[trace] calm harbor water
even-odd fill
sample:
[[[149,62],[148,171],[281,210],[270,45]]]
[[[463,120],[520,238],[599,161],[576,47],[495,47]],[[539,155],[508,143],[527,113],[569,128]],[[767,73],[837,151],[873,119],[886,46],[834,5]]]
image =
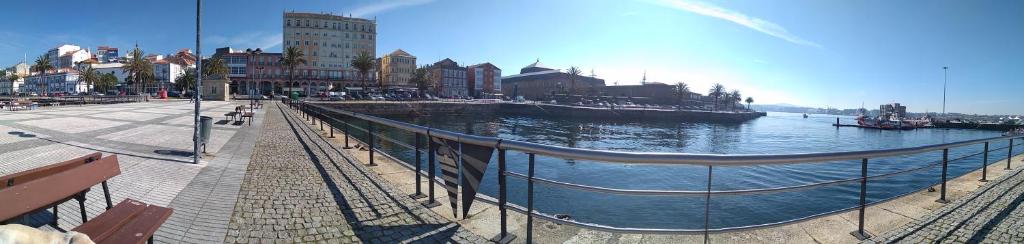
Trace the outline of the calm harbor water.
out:
[[[886,131],[831,127],[837,116],[813,115],[805,119],[798,113],[769,113],[767,117],[736,124],[653,122],[615,122],[512,116],[478,116],[411,118],[392,118],[404,121],[459,132],[553,145],[607,150],[728,154],[776,154],[851,151],[910,147],[999,136],[999,132],[972,130],[922,129],[910,131]],[[535,184],[535,208],[547,214],[567,214],[579,221],[619,227],[703,229],[704,195],[682,196],[636,196],[595,193]],[[710,206],[711,229],[775,223],[855,206],[858,201],[859,181],[795,191],[744,195],[712,195]],[[706,190],[708,167],[681,165],[645,165],[566,160],[537,155],[536,177],[572,183],[613,188],[659,190]],[[858,177],[860,173],[859,161],[829,162],[763,166],[715,167],[712,182],[713,191],[782,187]],[[941,168],[933,168],[868,182],[868,201],[872,202],[900,195],[938,182]],[[869,162],[869,176],[923,166],[941,160],[941,151],[908,156],[874,159]],[[980,155],[949,163],[950,179],[979,168],[982,160]],[[526,206],[526,185],[524,181],[509,177],[510,202]],[[496,197],[496,156],[486,172],[481,193]],[[527,174],[527,157],[524,153],[508,151],[508,170]],[[411,150],[382,142],[382,150],[407,162],[415,161]],[[950,159],[981,152],[981,145],[950,150]],[[412,144],[413,135],[380,128],[386,136]],[[990,153],[990,162],[1005,158],[1007,151],[1003,150]],[[1006,141],[990,145],[994,149],[1006,146]],[[853,123],[853,117],[840,117],[843,123]],[[447,201],[446,196],[437,196],[440,201]],[[426,168],[426,155],[421,165]],[[361,132],[353,135],[366,138]]]

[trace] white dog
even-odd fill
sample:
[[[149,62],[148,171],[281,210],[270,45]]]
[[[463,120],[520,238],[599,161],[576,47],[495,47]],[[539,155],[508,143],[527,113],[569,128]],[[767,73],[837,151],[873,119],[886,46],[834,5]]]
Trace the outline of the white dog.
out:
[[[71,231],[65,233],[49,231],[45,231],[30,227],[18,224],[10,224],[6,225],[0,225],[0,244],[95,244],[87,235],[82,233]]]

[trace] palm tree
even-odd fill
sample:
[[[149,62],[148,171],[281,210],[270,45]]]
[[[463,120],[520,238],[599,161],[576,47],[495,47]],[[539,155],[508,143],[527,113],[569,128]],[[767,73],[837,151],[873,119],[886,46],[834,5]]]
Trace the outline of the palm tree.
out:
[[[115,87],[118,81],[116,76],[107,72],[99,77],[98,81],[96,85],[101,91],[105,92]]]
[[[87,92],[91,93],[93,88],[94,84],[100,77],[99,73],[90,65],[79,65],[78,70],[80,74],[78,81],[81,82],[83,81],[86,82],[87,88]]]
[[[570,85],[570,89],[568,93],[572,94],[575,93],[576,89],[576,82],[578,78],[579,78],[581,74],[581,70],[577,67],[575,66],[571,66],[567,71],[567,73]]]
[[[716,110],[717,110],[719,103],[720,97],[721,99],[723,95],[725,95],[725,86],[719,83],[715,83],[711,89],[709,91],[709,96],[713,97],[715,99],[714,108]]]
[[[55,68],[51,64],[49,60],[45,55],[41,55],[36,59],[32,69],[40,73],[37,80],[37,89],[35,89],[45,95],[48,92],[44,91],[46,88],[46,84],[44,80],[44,77],[47,71]]]
[[[224,62],[223,59],[218,56],[214,56],[204,62],[203,63],[203,69],[202,69],[204,78],[221,78],[225,75],[229,73],[229,69]]]
[[[187,68],[183,75],[177,77],[174,82],[178,89],[183,92],[194,88],[196,77],[196,70],[193,68]]]
[[[745,101],[748,105],[747,104],[747,109],[750,110],[751,108],[751,103],[755,102],[753,101],[755,100],[751,97],[747,97]]]
[[[739,91],[734,89],[730,92],[729,97],[730,98],[728,101],[732,107],[732,108],[734,111],[736,107],[735,104],[742,101],[742,96]]]
[[[136,92],[141,93],[145,91],[143,86],[154,78],[154,73],[152,63],[143,57],[144,52],[137,47],[135,47],[130,53],[131,57],[122,68],[127,77],[126,80],[132,83],[130,85],[136,86]]]
[[[304,54],[302,50],[294,46],[289,46],[285,51],[282,57],[280,58],[279,63],[287,68],[288,73],[288,87],[291,87],[293,83],[293,76],[295,67],[299,65],[306,65],[308,61],[304,58]]]
[[[351,62],[351,66],[355,67],[359,72],[361,76],[361,83],[365,91],[366,87],[367,76],[369,72],[374,66],[374,58],[366,52],[362,52],[354,58],[353,58]]]
[[[673,92],[676,97],[677,101],[677,105],[681,107],[682,103],[683,97],[687,96],[691,92],[690,89],[686,83],[682,82],[678,82],[673,88]]]

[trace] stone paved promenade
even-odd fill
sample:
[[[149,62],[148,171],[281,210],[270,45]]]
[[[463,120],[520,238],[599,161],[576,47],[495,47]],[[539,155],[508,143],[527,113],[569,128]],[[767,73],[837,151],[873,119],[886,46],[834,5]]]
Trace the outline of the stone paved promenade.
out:
[[[1011,173],[1007,174],[964,197],[959,199],[928,215],[903,227],[864,242],[867,243],[1024,243],[1024,179],[1024,174],[1020,168]]]
[[[318,128],[311,128],[310,123],[281,104],[273,103],[266,106],[266,122],[258,139],[239,194],[225,243],[272,243],[311,242],[345,243],[356,242],[374,243],[437,242],[482,243],[486,240],[445,219],[403,194],[384,179],[343,151],[329,144]]]
[[[117,154],[122,173],[109,181],[112,200],[115,204],[126,198],[130,198],[174,209],[174,213],[156,234],[155,240],[160,243],[218,243],[223,241],[239,187],[262,117],[262,111],[258,111],[252,127],[223,120],[223,114],[242,103],[216,102],[204,102],[202,114],[214,118],[215,123],[207,149],[208,154],[198,165],[193,164],[190,157],[181,153],[191,154],[192,144],[193,104],[183,101],[155,101],[146,103],[76,106],[67,106],[26,111],[0,111],[0,175],[6,175],[62,161],[98,151],[106,155]],[[69,229],[81,224],[77,202],[69,201],[59,206],[59,228]],[[103,212],[105,206],[101,186],[95,186],[87,195],[86,206],[88,215],[91,219]],[[32,214],[17,222],[47,229],[55,229],[46,224],[53,216],[49,210]]]

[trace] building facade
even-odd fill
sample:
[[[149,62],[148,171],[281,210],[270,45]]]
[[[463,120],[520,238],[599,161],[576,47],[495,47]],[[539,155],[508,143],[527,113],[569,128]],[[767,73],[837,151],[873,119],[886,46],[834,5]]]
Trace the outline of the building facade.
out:
[[[416,57],[400,49],[397,49],[391,53],[383,56],[380,59],[380,85],[384,87],[415,87],[417,85],[410,81],[414,74],[416,67]]]
[[[599,95],[604,96],[611,96],[621,98],[631,98],[635,103],[654,104],[660,104],[673,105],[677,104],[688,105],[693,105],[701,100],[702,95],[692,92],[680,96],[676,94],[674,85],[655,82],[647,82],[640,85],[629,85],[605,86],[598,88]]]
[[[173,90],[174,82],[181,76],[185,74],[185,70],[182,66],[164,59],[157,60],[152,63],[153,69],[155,87],[146,92],[154,92],[163,89]]]
[[[70,70],[54,73],[38,74],[26,77],[24,84],[21,88],[21,92],[29,93],[34,92],[40,94],[67,93],[74,94],[87,91],[87,85],[83,82],[79,82],[79,76],[78,71]]]
[[[100,63],[119,62],[119,53],[118,48],[111,47],[105,46],[100,46],[96,49],[95,58]]]
[[[434,83],[434,93],[442,97],[448,98],[457,97],[466,97],[469,95],[467,87],[466,73],[466,68],[458,65],[458,63],[450,59],[446,58],[427,67],[427,69],[431,76]]]
[[[489,95],[501,93],[501,83],[502,79],[501,74],[501,69],[490,63],[483,63],[481,64],[472,65],[467,67],[467,89],[472,92],[471,96],[478,98],[483,98]]]
[[[537,61],[521,69],[520,74],[507,76],[501,78],[501,91],[506,95],[514,97],[519,96],[532,100],[543,100],[556,93],[564,93],[572,89],[570,75],[559,70],[550,68],[543,66],[537,59]],[[604,80],[595,77],[581,76],[577,76],[575,84],[575,90],[582,93],[582,95],[596,95],[601,87],[605,86]]]
[[[45,57],[55,69],[63,71],[73,69],[77,63],[91,59],[92,56],[87,49],[83,49],[78,46],[65,44],[46,51]]]
[[[8,76],[3,77],[0,77],[0,95],[8,95],[17,94],[24,81],[24,77],[28,76],[30,73],[29,65],[24,62],[20,62],[12,66],[4,69],[8,75],[17,75],[19,79],[10,80]]]
[[[296,47],[303,51],[307,63],[294,69],[294,79],[290,85],[286,82],[280,86],[280,90],[299,91],[300,95],[315,94],[332,90],[340,90],[344,87],[373,84],[377,77],[377,73],[374,69],[368,72],[368,77],[362,77],[357,70],[351,65],[352,61],[358,54],[365,53],[376,58],[376,24],[375,20],[347,17],[338,15],[317,13],[300,13],[291,12],[283,14],[282,26],[283,30],[283,48]],[[277,91],[278,84],[274,83],[272,90]]]

